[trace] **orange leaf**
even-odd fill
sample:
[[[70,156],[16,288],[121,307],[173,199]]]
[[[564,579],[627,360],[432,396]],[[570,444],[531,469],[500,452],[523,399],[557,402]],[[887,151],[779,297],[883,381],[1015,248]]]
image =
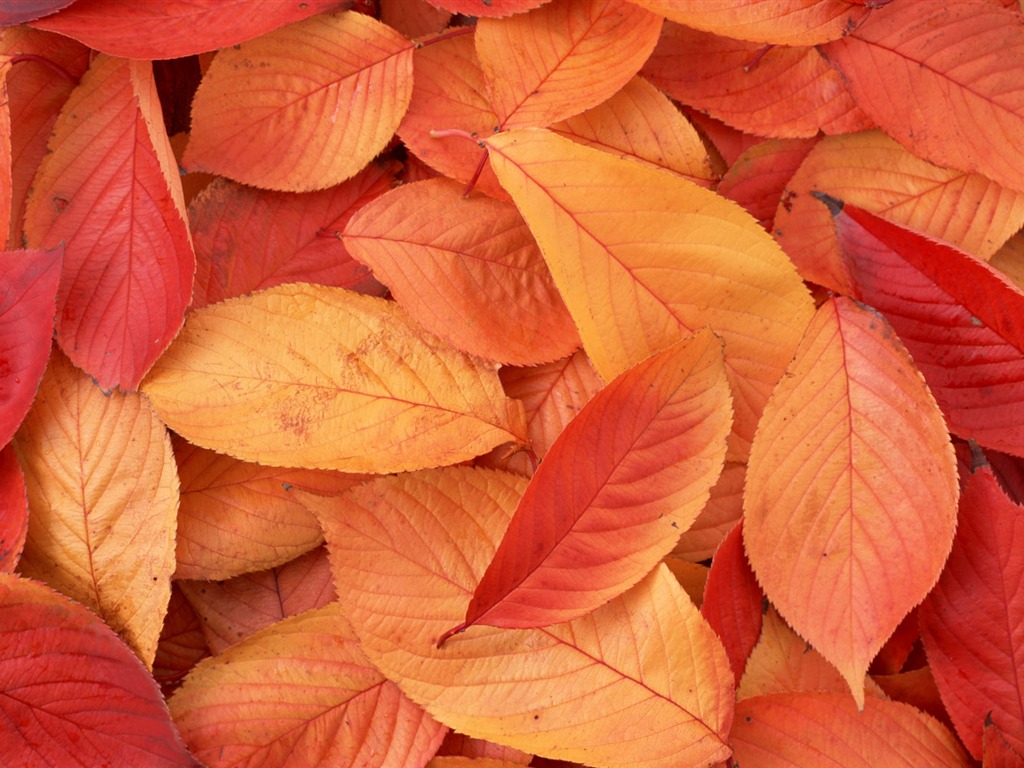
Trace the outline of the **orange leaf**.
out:
[[[638,71],[657,43],[663,18],[634,5],[616,0],[555,0],[531,12],[504,19],[480,19],[476,26],[475,43],[487,89],[501,128],[543,127],[600,104],[622,88]]]
[[[278,466],[384,473],[456,463],[483,453],[500,443],[525,440],[525,424],[521,405],[504,397],[495,369],[454,350],[422,330],[395,304],[332,287],[290,283],[192,312],[183,331],[146,380],[143,390],[164,422],[190,442],[249,461]]]
[[[718,36],[675,24],[666,24],[660,42],[640,73],[676,100],[704,111],[730,125],[749,133],[778,138],[812,137],[820,131],[830,134],[856,131],[871,127],[871,122],[854,101],[840,76],[822,57],[816,48],[771,47]]]
[[[179,687],[181,681],[198,661],[211,655],[203,634],[199,618],[176,584],[172,583],[171,595],[160,636],[152,671],[155,679],[160,685],[166,699]]]
[[[683,533],[672,554],[694,562],[699,562],[711,558],[727,535],[742,516],[742,496],[746,470],[745,464],[727,461],[717,483],[712,487],[708,502],[690,528]]]
[[[971,0],[949,3],[944,0],[918,0],[908,3],[895,3],[876,12],[853,33],[824,47],[822,52],[839,68],[856,102],[887,133],[916,154],[938,164],[982,174],[1008,188],[1024,192],[1024,145],[1015,139],[1024,133],[1024,94],[1019,87],[1018,62],[1024,54],[1024,25],[1018,12]],[[956,105],[952,110],[936,109],[936,105]]]
[[[190,752],[210,768],[255,764],[267,768],[314,768],[325,765],[359,765],[368,768],[414,768],[425,765],[442,741],[445,729],[408,700],[367,662],[347,621],[341,615],[337,603],[278,622],[212,658],[200,662],[168,704]]]
[[[952,734],[938,722],[909,705],[869,697],[860,713],[845,694],[825,693],[796,693],[753,697],[738,702],[731,740],[738,764],[769,768],[791,768],[795,766],[834,766],[838,768],[917,768],[924,765],[934,768],[968,768],[971,762]]]
[[[181,497],[178,524],[175,579],[226,579],[240,574],[278,566],[318,546],[323,541],[319,523],[288,492],[294,486],[320,494],[338,492],[367,479],[364,475],[338,473],[320,470],[285,469],[248,463],[192,445],[176,438],[174,444],[181,486]]]
[[[950,242],[986,260],[1024,224],[1024,196],[1003,188],[983,176],[935,166],[911,153],[877,130],[845,136],[824,137],[814,148],[789,182],[775,219],[776,237],[806,279],[845,294],[852,290],[840,254],[832,218],[827,208],[811,196],[812,191],[825,192],[901,226],[909,227]]]
[[[502,133],[487,141],[492,166],[514,199],[536,239],[576,323],[585,348],[597,371],[606,381],[654,353],[708,325],[726,340],[725,360],[733,390],[736,421],[730,458],[742,458],[772,387],[778,381],[814,308],[809,294],[785,255],[759,225],[736,205],[677,176],[573,143],[544,130],[529,129]],[[751,317],[757,317],[758,333],[751,335]]]
[[[545,626],[574,619],[601,606],[636,584],[667,554],[704,505],[724,463],[725,441],[731,427],[731,399],[723,365],[721,341],[706,329],[690,339],[674,345],[623,373],[592,399],[558,438],[530,483],[491,562],[475,590],[459,630],[475,624],[513,628]]]
[[[97,385],[55,350],[34,404],[14,442],[25,473],[31,515],[20,572],[43,581],[92,609],[124,638],[146,665],[151,667],[170,593],[170,576],[174,569],[175,518],[178,505],[178,481],[168,435],[146,402],[137,394],[104,394]]]
[[[381,21],[410,39],[441,32],[449,23],[453,14],[449,11],[433,6],[426,0],[378,0],[379,16]]]
[[[63,108],[50,143],[51,150],[38,169],[26,209],[25,236],[32,247],[51,248],[64,241],[65,257],[58,295],[57,339],[63,351],[105,389],[133,390],[179,329],[190,298],[195,261],[185,220],[185,208],[176,164],[164,130],[151,64],[98,56]]]
[[[517,365],[539,364],[569,355],[579,346],[578,334],[528,228],[512,204],[480,195],[464,198],[462,186],[448,179],[433,179],[401,186],[362,208],[345,228],[343,243],[357,258],[371,267],[376,277],[388,286],[395,298],[421,326],[457,348],[486,359]]]
[[[369,659],[434,716],[460,732],[544,756],[583,761],[598,768],[624,765],[683,768],[708,765],[729,755],[723,743],[733,704],[732,675],[722,647],[667,569],[661,566],[632,590],[585,617],[546,629],[525,631],[474,627],[439,650],[434,647],[441,633],[461,619],[467,599],[491,558],[526,482],[520,477],[487,470],[451,468],[379,479],[334,498],[304,497],[323,522],[339,594],[346,594],[345,607]]]
[[[412,91],[412,44],[393,30],[361,13],[321,14],[219,52],[202,80],[193,102],[191,138],[182,163],[191,171],[210,171],[256,187],[297,192],[328,188],[355,175],[388,143],[407,108]]]
[[[852,28],[867,15],[867,9],[855,0],[703,0],[693,3],[682,3],[677,0],[629,0],[635,4],[664,15],[671,20],[690,27],[723,36],[763,43],[791,46],[809,46],[837,39],[849,33]]]
[[[763,589],[789,623],[844,675],[859,705],[863,703],[863,677],[872,659],[904,617],[934,586],[952,545],[958,493],[955,460],[944,421],[918,370],[886,321],[876,312],[843,297],[826,300],[809,326],[792,363],[766,407],[751,452],[746,483],[744,538],[749,559]]]
[[[618,92],[592,109],[551,126],[550,130],[575,142],[623,157],[627,157],[675,172],[703,186],[708,186],[713,176],[710,159],[698,133],[668,98],[643,78],[634,77]]]

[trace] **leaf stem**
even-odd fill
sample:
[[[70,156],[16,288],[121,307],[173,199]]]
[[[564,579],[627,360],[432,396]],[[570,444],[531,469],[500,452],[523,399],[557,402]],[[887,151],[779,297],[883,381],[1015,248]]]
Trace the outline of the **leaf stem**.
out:
[[[418,49],[441,42],[445,40],[469,34],[475,32],[475,26],[464,26],[460,27],[454,27],[440,33],[429,39],[416,42],[416,48]]]

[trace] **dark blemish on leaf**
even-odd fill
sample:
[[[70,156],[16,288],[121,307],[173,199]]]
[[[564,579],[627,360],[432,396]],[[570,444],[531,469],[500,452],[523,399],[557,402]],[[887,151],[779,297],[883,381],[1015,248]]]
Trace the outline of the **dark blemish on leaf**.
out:
[[[811,195],[827,206],[832,216],[834,217],[839,215],[843,209],[844,204],[843,201],[826,193],[818,191],[812,191]]]
[[[282,482],[282,488],[287,492],[289,491],[293,488],[292,484],[286,482]]]
[[[672,520],[671,525],[673,528],[677,528],[679,527],[677,523],[678,522],[673,521]]]
[[[533,720],[539,720],[539,716],[540,715],[537,714],[533,715]]]
[[[766,615],[770,605],[770,602],[766,596],[763,596],[761,600],[761,611],[762,615]]]
[[[793,202],[798,196],[796,192],[786,189],[784,191],[780,201],[783,208],[788,212],[792,212]]]
[[[492,0],[482,0],[483,5],[487,7],[491,7],[492,5]]]
[[[69,203],[68,199],[61,197],[54,197],[53,202],[55,210],[59,213],[64,211]]]
[[[750,716],[746,716],[745,718],[745,722],[749,723],[752,722],[752,718]]]

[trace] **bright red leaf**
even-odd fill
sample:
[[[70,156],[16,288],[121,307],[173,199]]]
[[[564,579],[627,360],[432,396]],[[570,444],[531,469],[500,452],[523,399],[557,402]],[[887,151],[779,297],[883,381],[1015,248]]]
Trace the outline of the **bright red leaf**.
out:
[[[12,572],[17,564],[23,549],[27,532],[28,520],[28,500],[24,476],[13,447],[9,445],[0,450],[0,572]]]

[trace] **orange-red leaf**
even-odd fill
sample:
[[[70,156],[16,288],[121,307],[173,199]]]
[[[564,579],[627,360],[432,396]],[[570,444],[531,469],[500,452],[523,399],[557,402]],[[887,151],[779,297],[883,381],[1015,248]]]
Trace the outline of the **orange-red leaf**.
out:
[[[192,443],[242,459],[275,466],[332,469],[350,472],[386,473],[450,464],[472,458],[501,443],[526,439],[522,407],[503,394],[494,366],[455,351],[414,324],[396,304],[337,288],[290,283],[192,312],[183,331],[146,380],[143,389],[164,422]]]
[[[174,569],[175,520],[178,506],[178,481],[167,431],[138,393],[105,395],[89,377],[74,367],[60,352],[54,352],[33,407],[14,440],[25,473],[30,511],[29,529],[20,569],[25,575],[40,579],[92,609],[115,630],[120,633],[148,667],[152,663],[170,593],[170,576]]]
[[[447,179],[433,179],[401,186],[362,208],[345,228],[343,242],[356,258],[371,267],[376,277],[389,287],[393,296],[421,326],[465,352],[507,364],[526,365],[545,363],[570,354],[580,345],[578,335],[528,227],[512,204],[480,195],[464,198],[462,185]]]
[[[826,300],[809,326],[790,366],[766,407],[751,451],[745,491],[744,538],[750,561],[762,587],[787,621],[844,675],[860,705],[863,701],[863,679],[871,660],[906,615],[934,586],[952,544],[958,493],[955,459],[942,416],[905,348],[881,315],[844,297]]]
[[[387,144],[405,113],[412,91],[412,44],[395,31],[365,15],[351,11],[339,15],[323,14],[271,32],[247,43],[220,50],[205,75],[193,102],[191,138],[182,163],[191,171],[210,171],[256,187],[297,192],[328,188],[356,175]]]
[[[898,2],[877,10],[855,32],[822,48],[825,54],[838,67],[855,100],[879,127],[913,152],[940,165],[982,174],[1008,188],[1024,191],[1024,146],[1018,138],[1024,133],[1024,93],[1019,86],[1018,62],[1024,54],[1024,19],[1015,11],[976,1],[915,0],[908,3]]]
[[[855,0],[701,0],[697,2],[680,2],[676,0],[629,0],[635,4],[663,14],[674,22],[718,35],[774,45],[799,46],[813,45],[840,38],[867,15],[867,9]]]
[[[75,38],[92,48],[119,57],[145,59],[172,59],[234,45],[337,6],[337,0],[306,0],[296,3],[277,0],[163,0],[156,4],[131,0],[87,0],[32,25]]]
[[[11,766],[61,766],[87,768],[103,765],[121,765],[193,768],[195,764],[179,741],[156,683],[132,653],[108,627],[86,608],[41,584],[9,574],[0,574],[0,692],[0,718],[5,724],[0,730],[0,756]]]
[[[931,717],[906,704],[869,697],[861,713],[847,695],[832,693],[797,693],[751,697],[738,702],[731,740],[738,764],[769,768],[791,768],[795,766],[826,766],[838,768],[918,768],[925,765],[935,768],[967,768],[972,764],[953,734]]]
[[[152,671],[154,679],[160,684],[162,692],[166,698],[177,689],[185,676],[198,661],[211,654],[203,634],[199,618],[177,585],[172,583],[171,595],[160,636]]]
[[[185,210],[177,168],[163,126],[151,65],[98,56],[63,108],[50,143],[52,152],[42,161],[27,203],[25,233],[31,247],[50,248],[64,241],[65,257],[58,297],[57,340],[67,355],[106,389],[132,390],[179,330],[190,298],[195,261],[185,221]]]
[[[485,0],[433,0],[429,0],[431,4],[455,13],[478,17],[502,17],[525,12],[542,5],[551,0]]]
[[[941,579],[919,612],[922,638],[941,696],[962,740],[974,757],[981,760],[984,725],[995,724],[1013,749],[1024,753],[1024,562],[1024,510],[1005,496],[989,467],[982,467],[969,478],[961,500],[956,540]]]
[[[466,468],[452,468],[383,478],[334,498],[306,497],[323,523],[339,592],[368,658],[433,715],[458,731],[544,756],[581,761],[599,768],[627,765],[648,768],[706,766],[729,755],[723,743],[733,704],[732,675],[720,643],[663,565],[632,590],[585,617],[546,629],[516,630],[475,627],[436,650],[438,636],[462,617],[466,601],[491,558],[526,481],[510,474]]]
[[[384,289],[369,273],[366,267],[353,259],[339,240],[340,233],[357,209],[389,189],[394,180],[395,164],[371,164],[354,178],[327,190],[305,194],[284,193],[258,190],[218,178],[200,193],[189,206],[189,217],[196,250],[197,266],[192,308],[196,308],[261,289],[289,282],[310,282],[347,288],[368,294],[383,295]]]
[[[63,257],[63,247],[59,246],[49,251],[0,251],[0,379],[3,383],[0,393],[0,449],[7,444],[28,412],[49,357],[54,326],[55,304]]]
[[[493,168],[514,199],[541,248],[596,370],[606,381],[654,353],[708,325],[726,341],[725,359],[733,391],[736,420],[730,458],[743,458],[765,401],[784,369],[813,310],[809,294],[785,255],[757,223],[735,204],[673,174],[578,145],[545,130],[527,129],[502,133],[486,141]],[[757,334],[750,333],[751,316],[757,316]]]
[[[347,621],[341,615],[337,603],[276,623],[218,655],[200,662],[169,702],[172,715],[192,753],[209,768],[250,765],[266,768],[317,768],[325,765],[364,766],[368,768],[419,768],[427,763],[441,742],[445,729],[402,695],[399,690],[367,662]]]
[[[490,100],[502,129],[522,127],[544,127],[600,104],[619,90],[636,74],[657,43],[663,18],[635,5],[614,0],[555,0],[531,12],[504,19],[480,19],[476,26],[475,43]]]
[[[28,500],[24,475],[12,445],[7,445],[0,452],[0,572],[12,572],[20,559],[26,538],[28,522]]]
[[[595,609],[639,582],[670,550],[704,505],[724,463],[726,438],[731,428],[731,399],[723,363],[721,341],[706,329],[690,339],[678,343],[621,374],[593,398],[559,436],[530,483],[491,562],[475,590],[460,629],[477,623],[508,628],[545,626],[571,620]]]
[[[820,138],[816,136],[803,139],[769,139],[745,150],[723,176],[717,188],[718,193],[740,204],[770,232],[773,228],[774,218],[785,188]]]
[[[742,499],[746,470],[746,464],[727,461],[716,485],[712,487],[709,500],[690,528],[682,534],[673,554],[693,562],[699,562],[711,558],[729,532],[742,517]]]

